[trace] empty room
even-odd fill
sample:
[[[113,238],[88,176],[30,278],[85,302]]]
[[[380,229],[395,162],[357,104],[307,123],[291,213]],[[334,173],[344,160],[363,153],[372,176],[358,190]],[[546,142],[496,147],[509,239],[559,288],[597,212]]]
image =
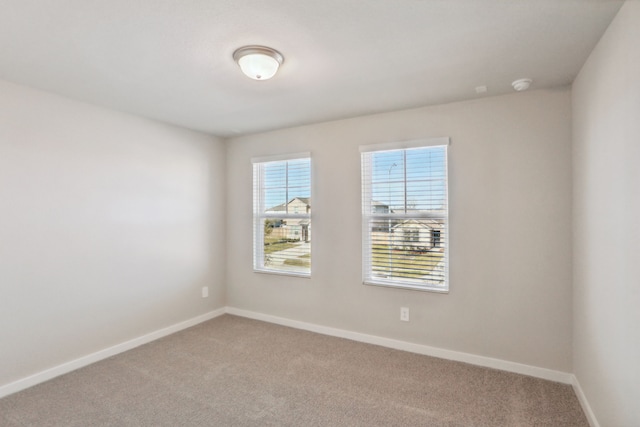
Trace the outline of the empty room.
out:
[[[640,0],[96,0],[0,0],[0,426],[554,426],[639,427],[640,419]]]

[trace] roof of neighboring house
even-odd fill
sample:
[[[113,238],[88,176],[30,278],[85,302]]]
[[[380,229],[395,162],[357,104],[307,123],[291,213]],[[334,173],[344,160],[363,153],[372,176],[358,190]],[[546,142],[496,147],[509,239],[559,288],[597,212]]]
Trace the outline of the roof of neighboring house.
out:
[[[287,205],[291,204],[294,200],[298,200],[310,207],[310,198],[306,197],[293,197],[289,202],[278,205],[271,208],[267,209],[268,212],[276,212],[285,211]]]
[[[398,228],[402,228],[410,224],[415,224],[422,227],[432,229],[437,228],[441,228],[443,224],[437,220],[427,219],[416,220],[414,219],[408,219],[392,227],[394,229]]]

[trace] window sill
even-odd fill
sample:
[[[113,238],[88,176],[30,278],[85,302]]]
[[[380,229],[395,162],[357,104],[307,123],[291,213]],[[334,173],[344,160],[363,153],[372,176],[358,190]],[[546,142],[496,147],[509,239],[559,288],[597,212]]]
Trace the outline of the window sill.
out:
[[[304,278],[310,279],[311,275],[310,273],[301,273],[285,271],[270,270],[262,269],[253,269],[254,273],[273,275],[286,276]]]
[[[373,286],[387,287],[392,288],[418,291],[439,293],[444,294],[448,294],[450,289],[443,287],[435,287],[426,285],[422,285],[406,283],[401,283],[389,281],[379,280],[365,280],[362,284]]]

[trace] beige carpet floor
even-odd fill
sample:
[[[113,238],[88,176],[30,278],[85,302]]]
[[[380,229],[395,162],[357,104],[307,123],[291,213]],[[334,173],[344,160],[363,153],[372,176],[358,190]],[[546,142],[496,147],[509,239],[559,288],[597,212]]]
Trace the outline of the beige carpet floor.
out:
[[[0,426],[415,426],[589,426],[571,386],[529,377],[326,336],[233,316],[225,315],[15,394],[0,399]]]

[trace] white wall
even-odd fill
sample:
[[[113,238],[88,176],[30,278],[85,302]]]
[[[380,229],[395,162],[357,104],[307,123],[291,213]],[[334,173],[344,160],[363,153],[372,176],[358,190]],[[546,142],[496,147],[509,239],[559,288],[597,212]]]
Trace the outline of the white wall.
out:
[[[227,147],[227,201],[228,225],[227,284],[228,306],[321,325],[496,358],[571,373],[571,118],[569,89],[553,91],[537,91],[376,115],[276,131],[231,139]],[[451,136],[450,162],[451,278],[449,295],[362,285],[361,276],[360,145],[438,136]],[[312,151],[314,180],[312,203],[313,220],[312,279],[253,273],[252,268],[252,185],[250,157],[305,151]],[[411,322],[399,322],[400,306],[410,307]]]
[[[225,189],[224,144],[209,136],[73,101],[60,97],[0,81],[0,385],[224,306],[224,195]],[[210,286],[211,297],[202,299],[200,288]]]
[[[597,419],[602,426],[640,426],[640,307],[640,80],[640,2],[626,2],[590,56],[573,85],[574,230],[574,367],[576,376]]]

